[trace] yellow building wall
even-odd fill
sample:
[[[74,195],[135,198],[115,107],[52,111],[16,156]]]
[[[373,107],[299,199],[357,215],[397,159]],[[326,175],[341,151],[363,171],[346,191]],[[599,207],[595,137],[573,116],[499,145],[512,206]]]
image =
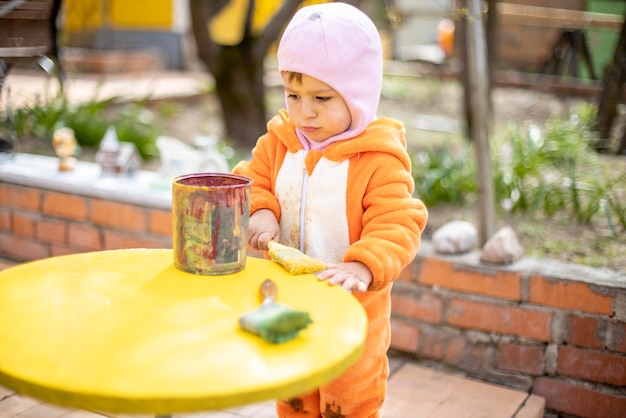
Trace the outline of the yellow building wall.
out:
[[[90,30],[94,30],[102,26],[104,13],[104,6],[102,0],[63,0],[63,29],[71,32],[78,32]]]
[[[173,24],[173,2],[182,0],[64,0],[63,4],[64,28],[71,32],[97,29],[105,27],[112,29],[146,29],[169,30]]]
[[[115,27],[135,28],[162,29],[166,30],[171,28],[173,24],[173,0],[111,0],[111,18],[112,22]]]
[[[274,0],[260,1],[256,0],[253,23],[253,30],[260,31],[264,28],[270,19],[283,4],[283,0]],[[307,0],[302,2],[302,6],[312,5],[313,4],[326,3],[333,0]]]
[[[188,0],[63,0],[64,29],[72,32],[98,29],[104,27],[111,29],[156,29],[169,30],[174,25],[174,3]],[[253,31],[261,31],[283,2],[282,0],[265,0],[256,2],[253,24]],[[223,27],[238,28],[231,19],[235,18],[240,19],[244,16],[243,8],[247,8],[249,0],[231,0],[230,6],[225,9]],[[305,0],[303,5],[328,2],[332,0]]]
[[[235,45],[241,42],[244,33],[245,25],[245,17],[251,0],[230,0],[229,4],[222,9],[208,24],[208,28],[212,39],[216,42],[223,45]],[[252,31],[259,34],[265,27],[269,21],[282,5],[284,0],[267,0],[263,1],[256,1],[252,22]],[[303,6],[319,3],[325,3],[332,0],[308,0],[303,2]]]

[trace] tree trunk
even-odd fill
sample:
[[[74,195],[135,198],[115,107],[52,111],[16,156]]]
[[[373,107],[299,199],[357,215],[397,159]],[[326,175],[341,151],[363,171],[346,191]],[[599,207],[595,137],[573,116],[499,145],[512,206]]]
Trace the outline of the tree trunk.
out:
[[[220,45],[212,40],[207,29],[207,24],[228,2],[224,0],[189,0],[190,13],[193,32],[196,43],[198,56],[215,79],[217,95],[220,103],[227,136],[242,147],[252,148],[259,136],[265,132],[267,120],[265,100],[265,88],[263,80],[264,70],[264,59],[270,47],[303,0],[285,0],[280,8],[267,24],[261,34],[250,32],[254,1],[250,1],[245,17],[243,39],[238,45]]]
[[[229,138],[243,147],[252,148],[259,136],[265,132],[267,119],[266,115],[265,96],[263,80],[263,61],[252,59],[249,48],[239,46],[221,46],[216,68],[213,74],[216,82],[216,91],[221,104],[225,129]]]

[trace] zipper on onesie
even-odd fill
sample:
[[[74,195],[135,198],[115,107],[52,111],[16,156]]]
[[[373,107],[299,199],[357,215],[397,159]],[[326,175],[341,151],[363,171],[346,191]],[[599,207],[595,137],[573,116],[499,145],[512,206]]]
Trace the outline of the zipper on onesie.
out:
[[[305,232],[305,223],[307,187],[308,181],[308,175],[306,165],[306,158],[308,151],[304,150],[304,155],[302,173],[302,183],[301,196],[300,207],[299,230],[299,247],[300,251],[304,252]]]

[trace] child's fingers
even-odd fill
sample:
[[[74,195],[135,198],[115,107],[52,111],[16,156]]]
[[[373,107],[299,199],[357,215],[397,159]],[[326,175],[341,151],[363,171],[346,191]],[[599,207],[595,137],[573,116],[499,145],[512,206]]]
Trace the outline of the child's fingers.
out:
[[[367,290],[367,285],[356,276],[347,272],[337,269],[329,268],[316,274],[319,280],[325,280],[332,285],[338,285],[350,292],[355,291],[359,291],[363,292]]]

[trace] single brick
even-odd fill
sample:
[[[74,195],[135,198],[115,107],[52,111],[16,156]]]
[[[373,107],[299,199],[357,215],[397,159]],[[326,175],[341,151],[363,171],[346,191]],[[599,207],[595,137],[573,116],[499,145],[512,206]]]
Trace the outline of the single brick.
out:
[[[41,219],[36,225],[36,235],[38,240],[45,243],[66,245],[68,242],[68,226],[66,221],[54,219]]]
[[[613,311],[613,297],[599,294],[591,290],[589,283],[576,282],[548,280],[541,276],[532,276],[530,282],[529,302],[571,310],[598,314],[611,315]]]
[[[0,209],[0,231],[8,231],[12,230],[12,220],[11,222],[12,215],[12,211],[8,209],[4,208]]]
[[[608,354],[601,352],[582,349],[569,346],[562,346],[559,351],[557,369],[557,373],[563,375],[602,383],[606,383],[619,386],[626,386],[626,357]]]
[[[155,210],[150,210],[149,213],[149,232],[159,235],[164,235],[170,237],[172,236],[173,228],[171,211]]]
[[[99,228],[90,224],[82,223],[72,223],[69,225],[68,240],[69,247],[79,251],[98,251],[103,249],[103,240],[101,232]]]
[[[0,253],[4,254],[9,258],[21,261],[31,261],[50,257],[51,253],[50,248],[46,245],[37,242],[32,239],[15,237],[15,235],[5,234],[0,234]]]
[[[444,321],[454,326],[471,329],[478,329],[487,331],[506,332],[508,328],[507,318],[508,316],[508,307],[501,305],[491,305],[468,301],[464,299],[453,299],[450,303],[447,309],[444,313]]]
[[[530,338],[540,341],[547,342],[551,340],[551,333],[550,324],[552,320],[552,314],[544,311],[534,310],[532,307],[523,309],[515,307],[509,307],[509,324],[508,333]]]
[[[402,291],[392,291],[391,300],[392,298],[392,311],[396,314],[407,318],[418,319],[434,323],[440,323],[441,318],[442,301],[434,295],[426,293],[417,295],[410,292]]]
[[[458,266],[454,266],[451,262],[439,259],[431,259],[424,260],[419,272],[418,283],[426,285],[437,285],[442,287],[467,293],[471,293],[496,297],[516,301],[521,299],[521,273],[515,272],[499,271],[495,269],[485,269],[485,271],[468,271]]]
[[[497,367],[503,370],[517,372],[537,376],[543,375],[545,371],[543,359],[544,349],[542,346],[528,346],[513,344],[500,344],[499,349]]]
[[[391,348],[411,353],[415,353],[418,347],[419,337],[419,330],[417,326],[397,318],[391,317]]]
[[[68,194],[48,191],[44,194],[42,211],[44,214],[69,218],[72,220],[86,220],[88,211],[87,199],[79,196]]]
[[[455,336],[448,341],[448,345],[445,349],[445,353],[443,359],[444,362],[451,365],[461,365],[465,358],[465,354],[467,347],[467,341],[463,338],[459,336]]]
[[[595,318],[582,317],[577,315],[571,315],[568,320],[567,334],[565,340],[568,344],[583,347],[595,349],[602,349],[604,346],[604,337],[606,333],[606,324],[603,322]]]
[[[12,185],[7,185],[4,189],[3,198],[2,197],[4,207],[5,203],[7,207],[23,209],[34,211],[39,211],[41,206],[41,194],[39,189]]]
[[[433,328],[421,333],[420,345],[418,355],[441,361],[443,360],[447,363],[455,365],[460,363],[463,358],[466,345],[465,339],[458,335],[438,328]]]
[[[549,341],[550,337],[549,325],[551,316],[547,313],[522,309],[506,305],[495,305],[469,301],[461,299],[453,299],[444,314],[444,321],[454,326],[470,329],[476,329],[507,334],[515,334],[543,341]]]
[[[37,219],[37,215],[29,214],[25,214],[17,212],[12,212],[12,218],[13,232],[17,237],[28,238],[35,238],[35,230]]]
[[[616,396],[573,385],[550,378],[541,377],[536,379],[532,392],[542,396],[546,399],[546,409],[557,411],[562,414],[568,414],[579,417],[600,418],[623,418],[626,410],[626,397]]]
[[[147,232],[147,220],[146,209],[129,204],[107,201],[94,198],[91,202],[91,220],[96,224],[110,227],[127,231],[143,232]]]

